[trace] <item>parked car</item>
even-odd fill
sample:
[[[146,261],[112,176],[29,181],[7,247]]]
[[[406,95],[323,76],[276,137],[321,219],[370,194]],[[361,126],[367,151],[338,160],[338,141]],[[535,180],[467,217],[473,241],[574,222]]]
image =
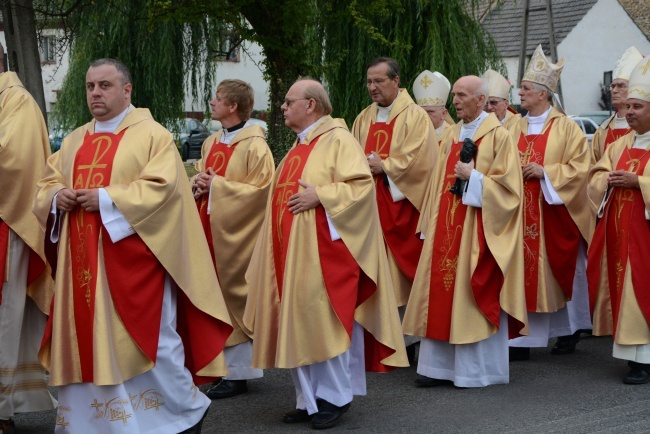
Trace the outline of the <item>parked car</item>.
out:
[[[588,112],[582,113],[578,116],[580,117],[584,117],[589,118],[594,121],[597,125],[601,125],[604,121],[610,117],[611,115],[609,111],[594,111],[592,112]]]
[[[569,116],[569,118],[575,121],[580,127],[587,138],[590,146],[592,141],[594,133],[598,130],[598,126],[592,119],[585,117]]]
[[[214,133],[222,129],[222,125],[220,121],[214,120],[208,118],[203,121],[203,123],[206,127],[211,133]]]
[[[210,136],[211,132],[200,122],[196,119],[192,118],[184,118],[178,120],[177,124],[173,125],[168,128],[174,135],[174,139],[183,160],[193,159],[197,159],[201,157],[201,151],[202,145],[206,138]]]
[[[49,139],[51,151],[52,153],[56,152],[60,149],[63,139],[71,132],[58,127],[54,127],[49,135]]]

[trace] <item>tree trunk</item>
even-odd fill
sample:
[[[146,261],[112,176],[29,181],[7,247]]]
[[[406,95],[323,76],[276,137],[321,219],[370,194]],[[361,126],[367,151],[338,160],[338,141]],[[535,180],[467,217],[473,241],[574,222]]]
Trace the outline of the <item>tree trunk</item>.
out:
[[[7,44],[6,51],[9,69],[17,73],[20,80],[37,102],[47,123],[47,116],[40,60],[35,22],[35,15],[32,0],[3,0],[2,5],[2,13],[4,20],[5,36]]]

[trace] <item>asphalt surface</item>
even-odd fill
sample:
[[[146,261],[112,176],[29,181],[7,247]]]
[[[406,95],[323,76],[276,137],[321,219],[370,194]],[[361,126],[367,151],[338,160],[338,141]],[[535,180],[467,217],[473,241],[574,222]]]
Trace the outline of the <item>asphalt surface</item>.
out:
[[[510,363],[510,384],[474,389],[462,389],[451,386],[421,389],[415,387],[413,381],[416,377],[416,367],[400,369],[387,374],[367,374],[368,394],[364,397],[356,397],[349,412],[344,415],[339,425],[329,431],[390,432],[466,432],[470,433],[543,432],[591,433],[598,432],[650,432],[650,384],[633,386],[623,384],[622,379],[628,371],[626,362],[612,357],[612,339],[591,337],[581,340],[575,353],[567,356],[550,355],[550,349],[533,349],[530,361]],[[282,415],[295,407],[294,391],[289,373],[285,370],[270,370],[262,379],[250,381],[248,394],[214,402],[204,424],[203,433],[312,431],[308,424],[288,425],[281,422]],[[55,411],[18,415],[15,419],[19,433],[48,433],[54,430]]]

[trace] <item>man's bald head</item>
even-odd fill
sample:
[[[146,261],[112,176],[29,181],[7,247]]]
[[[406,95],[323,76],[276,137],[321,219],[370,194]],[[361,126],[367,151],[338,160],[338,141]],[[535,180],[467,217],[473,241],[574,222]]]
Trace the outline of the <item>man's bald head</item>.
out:
[[[453,99],[453,103],[456,108],[458,117],[466,123],[473,121],[479,116],[483,109],[487,100],[489,91],[486,83],[478,76],[471,75],[459,78],[454,84],[452,89]]]
[[[286,95],[285,101],[281,108],[284,112],[285,124],[297,133],[301,132],[315,122],[321,117],[332,113],[332,106],[328,94],[320,82],[309,77],[304,77],[296,81],[291,87]]]
[[[296,84],[300,83],[303,87],[304,98],[313,99],[316,103],[316,111],[322,116],[331,114],[333,110],[329,96],[321,83],[316,80],[309,77],[305,77],[298,80]]]

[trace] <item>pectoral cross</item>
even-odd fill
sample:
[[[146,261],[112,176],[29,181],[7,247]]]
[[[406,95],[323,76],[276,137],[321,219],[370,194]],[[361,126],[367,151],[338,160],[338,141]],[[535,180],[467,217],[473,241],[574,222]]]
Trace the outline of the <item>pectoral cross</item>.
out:
[[[520,152],[521,165],[524,166],[530,163],[530,158],[533,154],[532,149],[532,145],[529,145],[525,152]]]

